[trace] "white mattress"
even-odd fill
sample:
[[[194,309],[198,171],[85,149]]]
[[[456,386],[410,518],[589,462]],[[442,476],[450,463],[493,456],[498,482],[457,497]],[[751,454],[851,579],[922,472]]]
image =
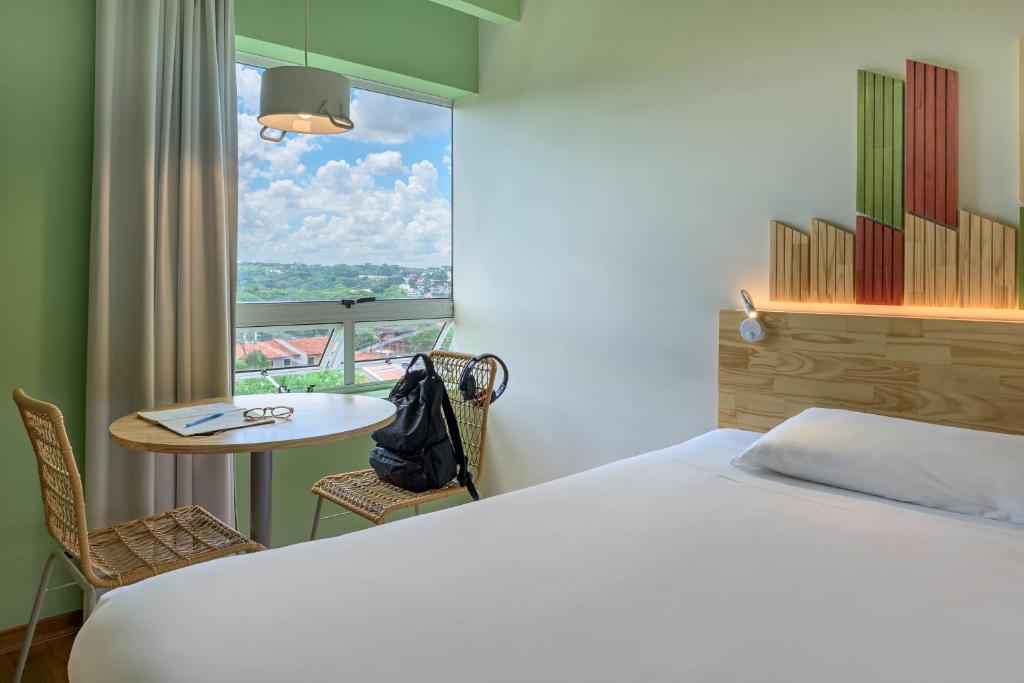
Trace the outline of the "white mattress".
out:
[[[1024,679],[1020,656],[1024,617],[1024,528],[904,505],[739,469],[728,462],[758,435],[720,429],[680,445],[510,494],[340,537],[195,566],[105,595],[74,643],[69,672],[74,683],[332,680],[449,682],[463,677],[487,681],[1004,681]]]

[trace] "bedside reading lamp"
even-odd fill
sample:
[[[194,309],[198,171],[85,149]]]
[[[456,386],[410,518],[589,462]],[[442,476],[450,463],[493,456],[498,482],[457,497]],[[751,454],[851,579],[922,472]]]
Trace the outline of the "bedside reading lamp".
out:
[[[766,329],[763,323],[759,320],[758,313],[749,294],[746,290],[740,290],[740,294],[744,304],[744,310],[747,316],[742,322],[740,326],[740,332],[741,336],[745,341],[753,343],[759,342],[765,338],[766,333]]]

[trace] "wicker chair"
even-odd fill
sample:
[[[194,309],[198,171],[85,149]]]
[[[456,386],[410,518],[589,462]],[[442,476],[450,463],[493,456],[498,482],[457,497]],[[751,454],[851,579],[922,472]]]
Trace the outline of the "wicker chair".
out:
[[[378,525],[384,523],[388,515],[397,510],[412,507],[417,515],[421,504],[465,493],[467,489],[454,481],[441,488],[421,493],[410,492],[382,481],[371,468],[323,477],[311,489],[317,500],[310,540],[315,540],[320,521],[354,513]],[[478,481],[482,473],[488,412],[497,369],[496,363],[490,357],[478,363],[472,370],[482,398],[465,401],[458,389],[459,378],[472,355],[445,351],[432,351],[429,355],[438,373],[442,377],[452,402],[473,481]],[[345,512],[325,517],[320,517],[324,499],[345,508]]]
[[[246,538],[199,506],[189,506],[92,531],[88,530],[81,480],[64,425],[62,413],[56,406],[34,399],[18,388],[14,397],[36,456],[46,527],[61,548],[47,558],[17,663],[14,682],[20,681],[55,561],[62,561],[85,594],[83,617],[87,619],[96,603],[96,589],[108,589],[126,585],[179,568],[238,553],[264,550],[263,546]]]

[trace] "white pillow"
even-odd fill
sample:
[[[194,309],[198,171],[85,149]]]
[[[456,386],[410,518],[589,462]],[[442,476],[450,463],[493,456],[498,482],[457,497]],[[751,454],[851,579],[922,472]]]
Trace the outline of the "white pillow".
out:
[[[936,425],[901,419],[842,410],[811,408],[777,426],[757,440],[737,459],[736,464],[761,467],[806,480],[935,508],[1024,525],[1024,437]]]

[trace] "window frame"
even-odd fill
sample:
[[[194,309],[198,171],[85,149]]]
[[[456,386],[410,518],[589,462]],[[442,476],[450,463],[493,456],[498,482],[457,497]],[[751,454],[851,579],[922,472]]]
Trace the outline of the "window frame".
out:
[[[437,341],[443,341],[454,320],[454,255],[451,267],[452,296],[445,298],[416,298],[390,299],[347,305],[338,300],[325,301],[277,302],[236,302],[234,333],[249,328],[283,328],[315,325],[340,329],[343,360],[343,385],[324,389],[319,391],[334,393],[363,393],[386,389],[393,385],[393,381],[355,383],[356,370],[355,353],[355,324],[362,323],[401,321],[432,320],[445,323]],[[453,109],[452,100],[348,76],[353,88],[422,102]],[[236,51],[235,62],[247,66],[269,68],[294,64],[289,62]],[[239,377],[259,376],[260,371],[236,371],[232,361],[232,388]],[[306,372],[315,372],[330,354],[324,353],[316,366],[302,366]],[[452,221],[451,238],[454,253],[454,226]],[[451,205],[454,216],[454,178]],[[287,368],[293,372],[273,374],[293,374],[297,368]]]

